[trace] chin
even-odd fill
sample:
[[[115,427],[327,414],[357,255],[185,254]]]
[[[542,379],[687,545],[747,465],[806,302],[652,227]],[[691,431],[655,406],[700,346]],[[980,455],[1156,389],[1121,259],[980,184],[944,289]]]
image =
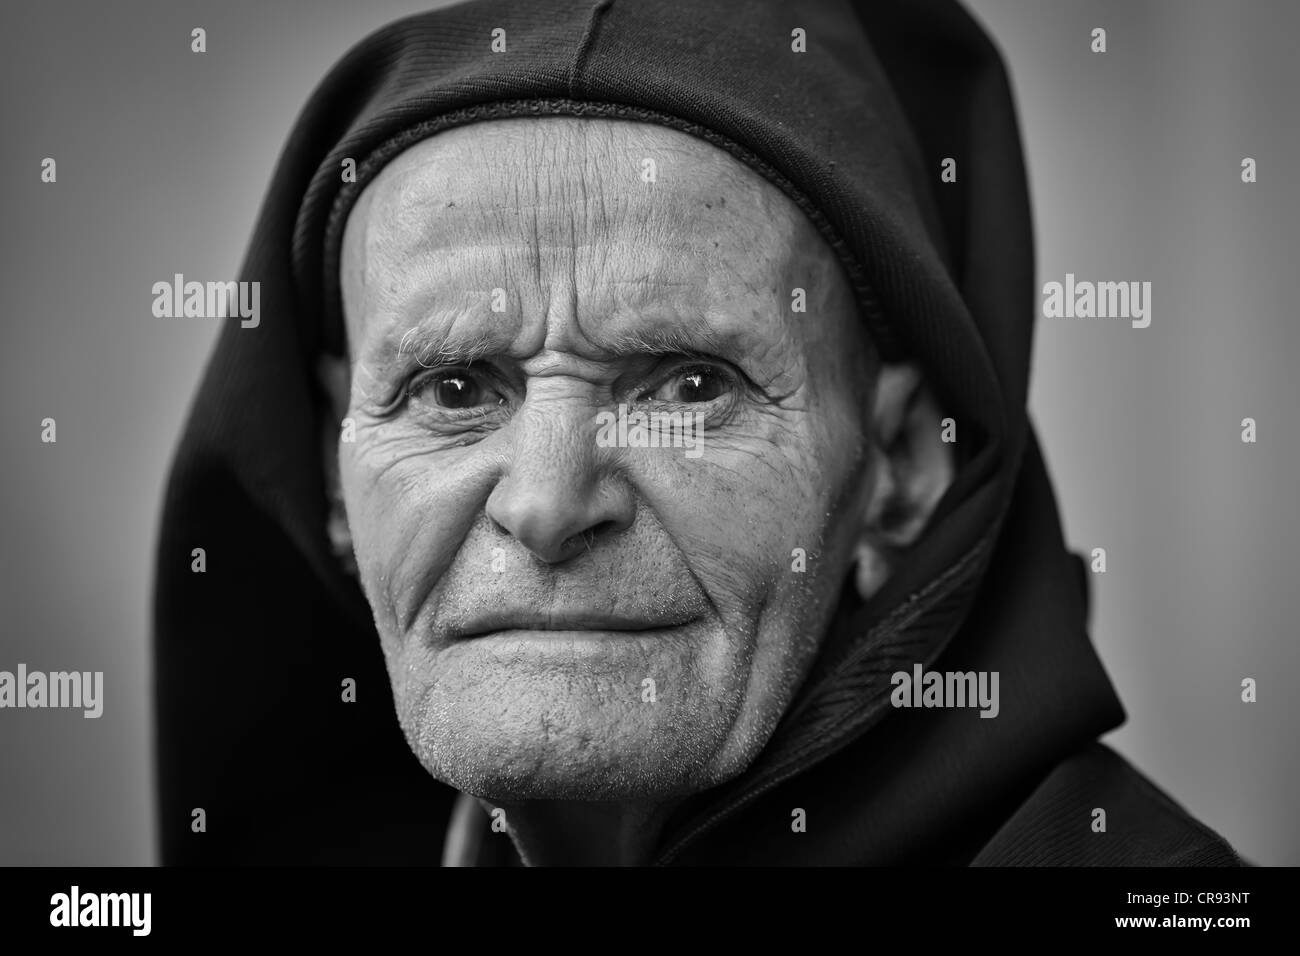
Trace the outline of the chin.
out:
[[[753,737],[735,733],[741,709],[739,695],[712,695],[702,686],[677,699],[660,691],[655,702],[643,702],[637,684],[588,673],[514,671],[494,674],[447,674],[425,686],[419,699],[398,707],[404,733],[414,754],[433,777],[463,792],[500,804],[523,800],[651,801],[678,797],[717,785],[744,769],[752,755],[737,752],[733,740]]]

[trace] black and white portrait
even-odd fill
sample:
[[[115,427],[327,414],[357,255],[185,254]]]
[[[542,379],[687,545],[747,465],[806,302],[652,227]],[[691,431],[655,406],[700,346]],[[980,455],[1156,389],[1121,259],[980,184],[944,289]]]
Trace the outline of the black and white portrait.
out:
[[[12,862],[493,866],[1224,866],[1296,864],[1300,838],[1289,804],[1300,769],[1294,745],[1295,380],[1296,127],[1289,116],[1295,10],[1266,2],[1239,18],[1207,3],[1041,5],[1013,0],[467,0],[459,3],[141,8],[152,32],[116,48],[121,67],[81,78],[108,91],[97,108],[62,79],[22,100],[7,65],[14,170],[6,185],[26,248],[6,256],[17,316],[7,329],[11,631],[0,664],[0,739],[27,781],[0,827]],[[104,807],[58,850],[25,835],[62,827],[48,798],[71,777],[37,765],[47,741],[64,740]],[[33,57],[85,9],[6,14]]]

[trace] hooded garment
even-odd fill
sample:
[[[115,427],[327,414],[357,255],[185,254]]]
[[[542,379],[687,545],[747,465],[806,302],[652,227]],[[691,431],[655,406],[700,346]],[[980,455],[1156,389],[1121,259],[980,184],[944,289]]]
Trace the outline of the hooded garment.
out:
[[[868,604],[847,589],[812,670],[762,753],[738,778],[690,797],[668,822],[655,858],[661,864],[1237,864],[1231,848],[1096,739],[1125,716],[1087,636],[1087,572],[1081,559],[1064,547],[1057,508],[1025,407],[1036,300],[1027,184],[1009,84],[998,53],[974,21],[950,0],[805,0],[798,2],[655,0],[480,0],[405,19],[380,30],[351,50],[318,87],[288,139],[260,214],[240,279],[261,282],[261,323],[253,329],[227,319],[189,416],[168,486],[157,565],[155,683],[163,863],[438,863],[456,794],[421,768],[400,733],[377,633],[364,594],[329,546],[322,447],[338,432],[313,372],[321,353],[344,354],[338,279],[340,234],[353,200],[381,166],[410,144],[454,126],[516,116],[610,117],[669,125],[725,150],[783,191],[805,212],[842,263],[871,336],[885,359],[918,361],[957,429],[958,472],[922,538]],[[929,670],[999,672],[1000,713],[983,720],[974,709],[894,709],[891,674]],[[507,838],[486,839],[474,862],[517,862]],[[940,182],[941,162],[956,159],[956,182]],[[206,571],[193,571],[193,548],[205,549]],[[340,175],[346,158],[356,161],[356,183]],[[493,30],[504,29],[505,52],[492,51]],[[355,703],[341,700],[346,679],[355,681]],[[1094,808],[1106,810],[1105,832],[1096,832]],[[805,811],[806,829],[791,827],[795,808]]]

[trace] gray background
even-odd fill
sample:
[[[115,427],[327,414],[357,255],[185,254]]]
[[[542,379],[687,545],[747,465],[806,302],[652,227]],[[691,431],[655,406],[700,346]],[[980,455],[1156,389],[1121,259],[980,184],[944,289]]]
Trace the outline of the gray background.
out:
[[[1290,366],[1300,353],[1294,310],[1300,203],[1300,128],[1296,121],[1300,5],[1287,2],[1064,2],[976,0],[970,4],[1007,55],[1019,100],[1034,194],[1040,277],[1152,281],[1153,325],[1138,331],[1112,320],[1039,320],[1031,401],[1073,548],[1107,547],[1109,572],[1094,579],[1093,637],[1131,718],[1109,741],[1250,859],[1265,864],[1300,864],[1295,630],[1296,379]],[[99,721],[72,711],[0,710],[0,862],[14,864],[142,864],[156,861],[147,644],[153,553],[165,469],[218,322],[152,318],[150,285],[177,272],[205,279],[234,278],[274,161],[307,94],[344,50],[371,30],[428,2],[151,2],[6,5],[0,23],[4,237],[0,420],[3,437],[0,668],[104,670],[107,702]],[[1088,52],[1091,27],[1108,28],[1109,53]],[[1241,444],[1239,420],[1258,419],[1259,444]],[[208,29],[207,55],[189,52],[191,27]],[[1242,156],[1258,159],[1259,183],[1238,180]],[[1240,679],[1258,678],[1259,703],[1240,702]],[[39,183],[40,160],[57,158],[58,184]],[[41,418],[57,418],[58,444],[39,442]]]

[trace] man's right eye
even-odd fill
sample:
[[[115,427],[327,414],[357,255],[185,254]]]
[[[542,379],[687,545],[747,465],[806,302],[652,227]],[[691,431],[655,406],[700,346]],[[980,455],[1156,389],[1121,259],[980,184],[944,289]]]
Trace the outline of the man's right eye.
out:
[[[424,373],[412,379],[407,390],[407,398],[447,410],[467,410],[504,405],[507,400],[494,386],[486,375],[466,369],[454,369]]]

